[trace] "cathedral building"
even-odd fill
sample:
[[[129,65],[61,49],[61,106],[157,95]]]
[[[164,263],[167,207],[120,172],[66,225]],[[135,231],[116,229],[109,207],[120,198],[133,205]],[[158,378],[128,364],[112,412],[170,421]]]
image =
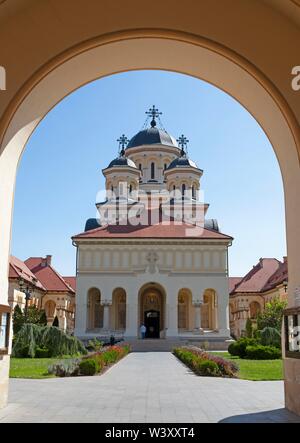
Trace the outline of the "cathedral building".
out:
[[[82,339],[107,337],[113,335],[127,340],[140,338],[140,328],[143,323],[146,327],[146,338],[166,340],[182,340],[225,341],[230,338],[229,321],[228,247],[232,244],[232,237],[219,232],[217,220],[205,218],[209,205],[201,200],[200,182],[203,172],[189,157],[187,151],[188,140],[183,135],[177,140],[163,129],[158,110],[154,107],[149,110],[144,128],[129,140],[124,135],[119,138],[119,155],[102,171],[106,181],[106,199],[96,203],[100,218],[87,220],[84,232],[74,236],[72,240],[77,249],[77,278],[75,334]]]

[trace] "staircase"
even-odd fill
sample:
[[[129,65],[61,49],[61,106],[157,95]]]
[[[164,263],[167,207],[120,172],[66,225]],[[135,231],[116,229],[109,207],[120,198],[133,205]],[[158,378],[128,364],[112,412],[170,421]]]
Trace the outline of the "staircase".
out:
[[[132,352],[169,352],[173,350],[173,348],[182,346],[191,345],[198,346],[209,351],[211,350],[226,351],[231,341],[226,338],[209,338],[202,339],[198,337],[196,338],[181,338],[153,339],[125,339],[126,343],[130,344]]]

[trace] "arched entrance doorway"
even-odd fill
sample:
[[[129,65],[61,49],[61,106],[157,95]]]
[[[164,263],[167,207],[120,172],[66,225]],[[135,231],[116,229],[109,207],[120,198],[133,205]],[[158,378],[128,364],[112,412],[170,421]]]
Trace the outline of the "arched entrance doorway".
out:
[[[156,339],[164,337],[165,323],[165,293],[162,287],[154,283],[150,283],[143,286],[140,291],[139,296],[139,326],[143,324],[146,326],[146,333],[145,338],[154,338]]]

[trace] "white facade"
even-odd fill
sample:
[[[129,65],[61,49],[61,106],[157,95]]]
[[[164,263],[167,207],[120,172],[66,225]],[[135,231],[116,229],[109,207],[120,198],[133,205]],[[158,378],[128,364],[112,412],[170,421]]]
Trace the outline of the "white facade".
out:
[[[163,339],[200,336],[229,338],[229,299],[227,251],[233,238],[220,233],[215,222],[204,226],[200,233],[194,236],[177,227],[173,219],[170,228],[166,227],[159,221],[150,230],[138,227],[130,227],[122,221],[118,212],[115,218],[108,217],[108,222],[102,226],[89,226],[85,232],[72,238],[77,248],[77,280],[75,334],[81,338],[119,336],[135,339],[140,337],[140,326],[144,323],[147,329],[146,337]],[[172,201],[170,213],[174,215],[176,203],[188,200],[191,207],[202,207],[204,217],[209,205],[197,202],[202,172],[185,154],[185,139],[181,137],[181,150],[173,138],[164,131],[157,129],[154,115],[150,128],[138,133],[120,153],[104,171],[107,192],[114,192],[117,197],[108,196],[106,201],[96,205],[102,217],[107,207],[117,203],[122,208],[125,201],[130,208],[136,207],[139,213],[155,210],[164,217],[165,204]],[[145,193],[166,191],[166,196],[146,207],[139,197],[141,190]],[[174,191],[182,191],[182,197],[174,203]],[[184,225],[193,228],[197,223],[188,226],[184,218]]]

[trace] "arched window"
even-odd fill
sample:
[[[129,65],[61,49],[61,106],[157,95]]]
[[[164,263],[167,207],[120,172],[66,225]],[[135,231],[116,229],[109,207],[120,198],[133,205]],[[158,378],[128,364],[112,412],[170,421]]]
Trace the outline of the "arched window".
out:
[[[153,161],[151,164],[151,179],[155,179],[155,164]]]
[[[129,193],[131,194],[133,190],[132,184],[130,184],[129,189]]]
[[[143,164],[139,163],[139,167],[138,165],[140,171],[142,171],[142,165]]]
[[[182,184],[182,196],[186,195],[185,194],[186,189],[186,185],[184,184]]]
[[[164,166],[164,170],[168,169],[167,168],[167,164],[165,162]]]

